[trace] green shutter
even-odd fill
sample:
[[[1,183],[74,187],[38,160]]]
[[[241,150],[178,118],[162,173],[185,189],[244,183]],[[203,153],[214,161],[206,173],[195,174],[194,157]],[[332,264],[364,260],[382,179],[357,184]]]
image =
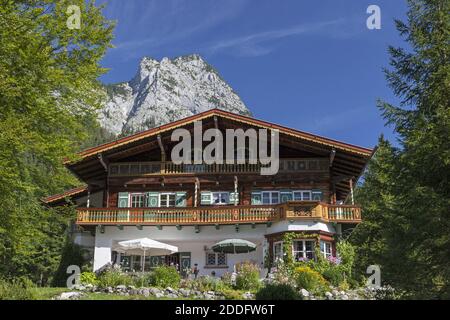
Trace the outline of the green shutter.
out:
[[[323,194],[321,190],[312,190],[312,200],[317,201],[322,201],[323,199]]]
[[[202,193],[201,191],[201,202],[200,200],[201,205],[210,205],[212,201],[212,194],[211,192],[207,192],[203,191]]]
[[[129,193],[127,192],[119,192],[118,195],[118,207],[124,208],[129,207]]]
[[[293,198],[293,194],[292,192],[282,191],[280,194],[280,199],[282,203],[284,202],[291,201]]]
[[[229,195],[229,204],[233,204],[234,206],[235,200],[236,198],[236,203],[239,204],[239,193],[237,192],[231,192]]]
[[[186,192],[177,192],[176,195],[176,206],[179,207],[186,207],[186,201],[187,195],[186,197]]]
[[[159,193],[155,192],[148,192],[147,195],[147,207],[159,207]]]
[[[262,204],[261,193],[259,192],[252,192],[251,197],[251,204],[254,205],[260,205]]]

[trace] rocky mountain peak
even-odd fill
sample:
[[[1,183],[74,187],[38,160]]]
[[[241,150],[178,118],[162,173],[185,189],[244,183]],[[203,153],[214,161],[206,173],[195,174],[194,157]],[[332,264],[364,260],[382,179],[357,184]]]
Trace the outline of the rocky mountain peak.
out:
[[[159,61],[150,57],[145,57],[141,59],[136,75],[131,81],[112,85],[107,85],[108,101],[100,113],[100,121],[103,127],[114,134],[126,134],[143,130],[170,122],[201,112],[214,108],[218,108],[240,114],[250,115],[249,111],[239,97],[221,77],[216,70],[197,54],[193,54],[170,59],[165,57]]]

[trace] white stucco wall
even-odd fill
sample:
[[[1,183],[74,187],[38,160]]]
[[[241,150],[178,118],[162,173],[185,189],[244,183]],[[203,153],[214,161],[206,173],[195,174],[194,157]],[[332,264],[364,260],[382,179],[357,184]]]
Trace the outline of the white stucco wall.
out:
[[[163,226],[161,230],[154,226],[144,226],[141,231],[135,226],[124,226],[122,230],[115,226],[105,226],[102,234],[97,227],[95,239],[94,268],[95,271],[111,261],[112,249],[115,244],[120,241],[142,238],[146,237],[172,245],[177,246],[180,252],[191,252],[191,266],[197,263],[200,270],[200,275],[210,275],[213,270],[217,274],[215,275],[220,276],[225,272],[232,272],[235,264],[239,262],[250,261],[260,266],[263,275],[265,271],[263,265],[266,245],[265,235],[281,232],[290,231],[323,231],[335,233],[336,231],[332,224],[315,221],[296,221],[291,223],[288,221],[275,222],[269,227],[264,224],[257,224],[253,229],[251,225],[240,225],[237,233],[234,225],[221,225],[218,231],[214,226],[200,226],[200,232],[196,234],[194,226],[183,226],[180,231],[174,226]],[[206,250],[219,241],[233,238],[237,238],[251,241],[257,245],[257,250],[247,254],[227,255],[227,269],[219,268],[205,268],[206,258]]]
[[[154,226],[143,227],[141,231],[134,226],[125,227],[121,230],[114,226],[106,226],[104,233],[100,233],[97,229],[95,240],[94,271],[111,261],[112,246],[118,241],[128,240],[145,237],[173,245],[177,246],[179,252],[191,252],[191,266],[197,263],[200,270],[200,275],[210,275],[213,270],[218,277],[227,271],[232,272],[234,264],[244,261],[251,261],[257,264],[263,269],[263,246],[265,242],[264,235],[268,228],[264,225],[257,225],[253,229],[251,225],[240,225],[239,232],[236,232],[234,225],[229,226],[220,226],[219,231],[213,226],[200,226],[200,232],[196,234],[193,226],[183,226],[180,231],[174,226],[165,226],[160,230]],[[237,238],[251,241],[257,245],[257,250],[253,252],[246,254],[227,255],[227,269],[219,268],[205,268],[206,258],[206,250],[210,249],[212,245],[219,241],[231,238]]]

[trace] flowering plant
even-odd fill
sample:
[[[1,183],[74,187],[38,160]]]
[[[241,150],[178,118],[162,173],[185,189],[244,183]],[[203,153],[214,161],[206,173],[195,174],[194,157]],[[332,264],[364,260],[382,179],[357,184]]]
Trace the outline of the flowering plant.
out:
[[[327,256],[327,260],[331,263],[337,265],[341,264],[341,259],[338,257],[329,256],[328,258]]]

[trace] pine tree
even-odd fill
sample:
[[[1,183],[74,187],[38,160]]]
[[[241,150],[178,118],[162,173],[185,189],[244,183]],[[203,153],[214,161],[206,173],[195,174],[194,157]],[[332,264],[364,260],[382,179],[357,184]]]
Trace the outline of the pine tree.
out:
[[[391,69],[385,71],[388,83],[396,95],[401,98],[401,103],[398,107],[385,102],[379,102],[379,107],[387,123],[393,126],[398,135],[400,148],[390,169],[380,172],[369,170],[368,175],[373,175],[383,184],[375,186],[368,185],[362,188],[367,192],[382,192],[385,187],[392,201],[383,206],[375,199],[370,199],[367,204],[369,213],[366,217],[365,227],[376,233],[378,240],[375,245],[382,244],[384,249],[373,254],[369,249],[363,253],[375,261],[380,261],[382,268],[382,276],[387,282],[417,298],[450,298],[450,188],[449,184],[450,166],[450,32],[450,2],[446,0],[408,0],[409,9],[406,23],[396,20],[396,26],[400,33],[410,45],[410,49],[389,47]],[[373,211],[369,208],[381,205]],[[375,229],[370,227],[371,222],[375,224]],[[382,252],[381,261],[377,255]]]

